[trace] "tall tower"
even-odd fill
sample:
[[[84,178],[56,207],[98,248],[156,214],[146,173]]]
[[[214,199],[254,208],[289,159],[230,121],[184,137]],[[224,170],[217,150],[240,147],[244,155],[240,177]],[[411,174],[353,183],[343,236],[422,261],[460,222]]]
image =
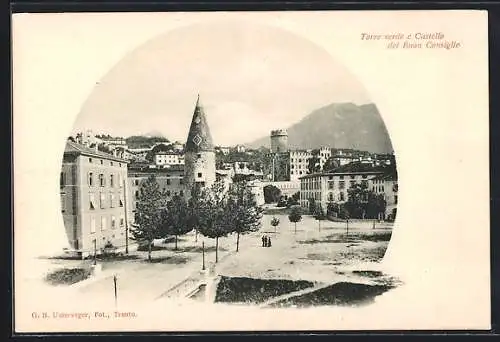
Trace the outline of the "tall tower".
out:
[[[271,153],[279,153],[288,152],[288,135],[286,130],[284,129],[279,129],[275,130],[272,130],[270,135],[271,141]]]
[[[191,124],[186,143],[185,152],[185,162],[184,183],[187,188],[188,192],[192,189],[194,185],[201,187],[210,186],[216,181],[215,162],[215,153],[212,139],[204,110],[200,103],[199,94],[198,96]]]

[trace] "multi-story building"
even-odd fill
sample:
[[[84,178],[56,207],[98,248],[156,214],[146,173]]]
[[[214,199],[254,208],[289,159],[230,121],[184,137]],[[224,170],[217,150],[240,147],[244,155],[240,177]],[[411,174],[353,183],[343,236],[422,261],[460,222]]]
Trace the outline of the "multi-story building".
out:
[[[321,170],[323,170],[323,167],[328,159],[332,156],[332,149],[329,147],[322,147],[319,149],[318,156]]]
[[[173,143],[173,150],[177,152],[182,152],[184,148],[184,145],[181,143],[177,141]]]
[[[215,148],[216,151],[222,153],[224,155],[228,155],[230,152],[230,147],[227,147],[219,146]]]
[[[398,201],[398,178],[396,170],[392,169],[390,173],[385,173],[372,179],[371,182],[371,190],[377,194],[383,195],[384,199],[386,202],[386,211],[385,213],[386,217],[390,215],[394,215],[393,210],[397,207]]]
[[[309,159],[312,158],[312,150],[292,150],[288,152],[289,171],[290,169],[289,176],[289,180],[294,181],[307,174],[308,172]]]
[[[239,153],[245,153],[246,151],[246,150],[245,146],[241,145],[236,145],[234,148],[235,151]]]
[[[348,200],[348,190],[356,184],[360,184],[364,183],[369,190],[370,186],[370,180],[385,173],[386,169],[379,167],[373,167],[370,165],[359,163],[352,163],[336,169],[330,172],[323,172],[306,175],[300,178],[300,206],[308,208],[310,198],[314,199],[316,203],[320,203],[325,209],[329,202],[343,203]]]
[[[130,199],[129,212],[132,222],[134,218],[134,210],[136,209],[138,198],[139,200],[141,185],[152,175],[154,175],[157,182],[158,182],[160,189],[164,194],[167,200],[176,195],[185,196],[186,194],[186,188],[184,184],[184,165],[174,165],[169,168],[157,169],[135,168],[129,169],[128,176],[128,198]]]
[[[72,142],[68,141],[65,148],[60,178],[61,209],[70,248],[70,252],[82,257],[101,252],[106,245],[111,245],[118,248],[125,248],[128,231],[128,218],[126,207],[128,203],[126,186],[127,174],[127,161],[112,155]]]
[[[173,152],[160,151],[155,154],[153,158],[154,162],[156,166],[184,165],[184,155],[176,152],[171,151]]]
[[[117,147],[121,147],[126,149],[128,148],[127,143],[125,139],[120,137],[107,137],[103,136],[99,139],[101,139],[102,143],[112,150],[116,149]]]

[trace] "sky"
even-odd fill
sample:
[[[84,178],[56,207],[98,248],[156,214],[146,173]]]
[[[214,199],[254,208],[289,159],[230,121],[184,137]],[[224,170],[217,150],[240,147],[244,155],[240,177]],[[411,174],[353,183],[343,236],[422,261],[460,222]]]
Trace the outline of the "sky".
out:
[[[361,104],[370,102],[363,87],[343,66],[338,64],[327,52],[307,39],[277,28],[237,22],[194,24],[172,31],[148,41],[127,55],[101,79],[97,80],[95,88],[84,104],[78,116],[72,134],[89,129],[96,133],[104,133],[116,136],[128,136],[137,134],[160,133],[170,140],[185,141],[198,94],[204,107],[215,145],[231,145],[247,143],[267,135],[272,129],[289,127],[317,108],[336,102],[350,102]]]

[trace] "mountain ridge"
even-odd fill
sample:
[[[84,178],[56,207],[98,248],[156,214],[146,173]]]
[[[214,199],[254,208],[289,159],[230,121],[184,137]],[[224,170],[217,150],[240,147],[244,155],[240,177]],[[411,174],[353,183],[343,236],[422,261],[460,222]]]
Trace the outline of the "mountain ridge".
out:
[[[290,149],[315,149],[323,146],[335,148],[341,148],[363,150],[373,153],[391,153],[393,150],[391,141],[385,125],[375,104],[371,103],[358,105],[350,102],[332,103],[314,110],[299,121],[286,128],[288,132],[288,141]],[[270,147],[270,137],[266,136],[243,145],[250,148]]]

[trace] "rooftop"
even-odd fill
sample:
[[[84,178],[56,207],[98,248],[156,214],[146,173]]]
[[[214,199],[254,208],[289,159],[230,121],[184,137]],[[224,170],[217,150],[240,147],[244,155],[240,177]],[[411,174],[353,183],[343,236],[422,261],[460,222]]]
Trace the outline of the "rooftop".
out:
[[[116,161],[125,163],[129,163],[129,161],[115,156],[114,155],[91,148],[85,146],[71,141],[67,141],[66,144],[64,154],[78,154],[95,157]]]
[[[397,171],[396,170],[392,170],[388,172],[380,175],[373,178],[373,180],[377,180],[392,181],[397,181],[398,177]]]
[[[338,168],[323,172],[311,174],[300,177],[300,179],[304,178],[308,178],[320,176],[333,175],[358,174],[388,174],[392,172],[396,169],[391,166],[372,166],[372,164],[368,164],[359,162],[355,162],[338,167]]]
[[[150,163],[133,163],[128,166],[129,172],[138,172],[159,173],[166,173],[178,171],[184,171],[184,165],[180,164],[175,164],[168,167],[162,168],[153,168],[149,167]]]
[[[200,103],[199,94],[198,97],[195,108],[187,139],[185,151],[188,152],[214,151],[214,146],[212,140],[212,138],[204,110]]]

